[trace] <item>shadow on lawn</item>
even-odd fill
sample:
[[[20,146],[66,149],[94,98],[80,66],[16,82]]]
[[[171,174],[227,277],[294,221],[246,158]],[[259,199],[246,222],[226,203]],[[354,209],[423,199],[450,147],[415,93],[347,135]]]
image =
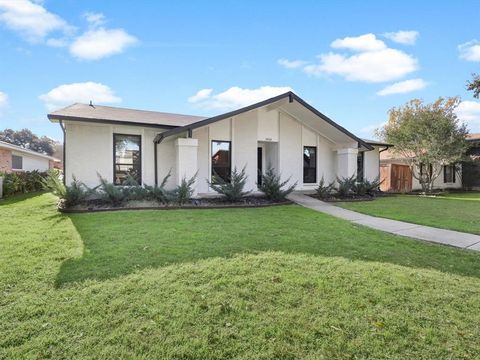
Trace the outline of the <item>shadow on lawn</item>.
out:
[[[146,211],[81,214],[73,214],[69,216],[83,242],[84,250],[82,257],[69,259],[62,264],[55,283],[60,287],[67,283],[91,279],[104,280],[128,274],[140,269],[159,267],[174,263],[190,262],[213,257],[229,257],[239,253],[255,253],[265,251],[280,251],[288,253],[304,253],[329,257],[333,256],[363,261],[373,261],[400,265],[416,268],[428,268],[461,275],[480,277],[480,254],[437,245],[428,244],[395,236],[353,224],[297,206],[285,206],[276,208],[254,209]]]
[[[39,191],[41,192],[36,192],[23,194],[19,194],[4,198],[0,198],[0,207],[3,206],[10,205],[30,199],[36,197],[40,196],[46,193],[44,192],[46,191]],[[46,205],[49,206],[51,205]]]

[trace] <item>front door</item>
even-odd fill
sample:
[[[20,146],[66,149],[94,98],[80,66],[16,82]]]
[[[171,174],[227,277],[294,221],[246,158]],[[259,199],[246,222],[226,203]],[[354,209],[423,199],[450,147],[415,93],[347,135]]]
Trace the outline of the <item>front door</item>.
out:
[[[262,183],[263,165],[263,149],[262,147],[258,147],[257,150],[257,183],[259,187]]]

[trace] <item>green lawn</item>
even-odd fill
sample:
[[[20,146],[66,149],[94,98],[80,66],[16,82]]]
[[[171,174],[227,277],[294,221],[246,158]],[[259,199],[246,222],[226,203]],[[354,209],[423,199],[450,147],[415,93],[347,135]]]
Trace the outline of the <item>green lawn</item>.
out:
[[[250,209],[143,211],[66,215],[56,213],[54,197],[48,193],[14,198],[0,203],[0,358],[168,358],[194,359],[257,358],[390,358],[403,359],[476,358],[480,351],[480,254],[411,240],[375,231],[296,206]]]
[[[379,198],[373,201],[367,202],[353,202],[339,203],[338,205],[342,207],[375,216],[404,221],[419,224],[477,234],[480,234],[480,192],[474,192],[470,193],[451,193],[435,197],[430,197],[406,195]]]

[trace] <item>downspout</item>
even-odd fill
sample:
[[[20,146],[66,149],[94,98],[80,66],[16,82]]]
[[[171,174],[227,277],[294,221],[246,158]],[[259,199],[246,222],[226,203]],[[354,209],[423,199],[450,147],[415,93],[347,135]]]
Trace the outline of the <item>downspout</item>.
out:
[[[154,141],[154,171],[155,187],[159,186],[158,185],[158,173],[157,156],[157,145],[158,145],[156,141]]]
[[[62,120],[59,120],[59,124],[62,130],[63,134],[63,184],[66,185],[66,130]]]

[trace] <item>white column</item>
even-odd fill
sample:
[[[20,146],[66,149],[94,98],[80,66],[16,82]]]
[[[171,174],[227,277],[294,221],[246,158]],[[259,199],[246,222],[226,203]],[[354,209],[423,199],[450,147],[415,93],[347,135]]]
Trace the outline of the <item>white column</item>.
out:
[[[346,148],[342,149],[337,149],[337,176],[340,178],[353,176],[357,171],[357,162],[358,148]]]
[[[176,175],[177,185],[180,185],[182,179],[186,178],[187,180],[194,176],[197,172],[197,167],[198,139],[188,138],[179,138],[175,140],[176,156]],[[197,186],[198,178],[194,185],[194,195],[198,194],[197,193]]]

